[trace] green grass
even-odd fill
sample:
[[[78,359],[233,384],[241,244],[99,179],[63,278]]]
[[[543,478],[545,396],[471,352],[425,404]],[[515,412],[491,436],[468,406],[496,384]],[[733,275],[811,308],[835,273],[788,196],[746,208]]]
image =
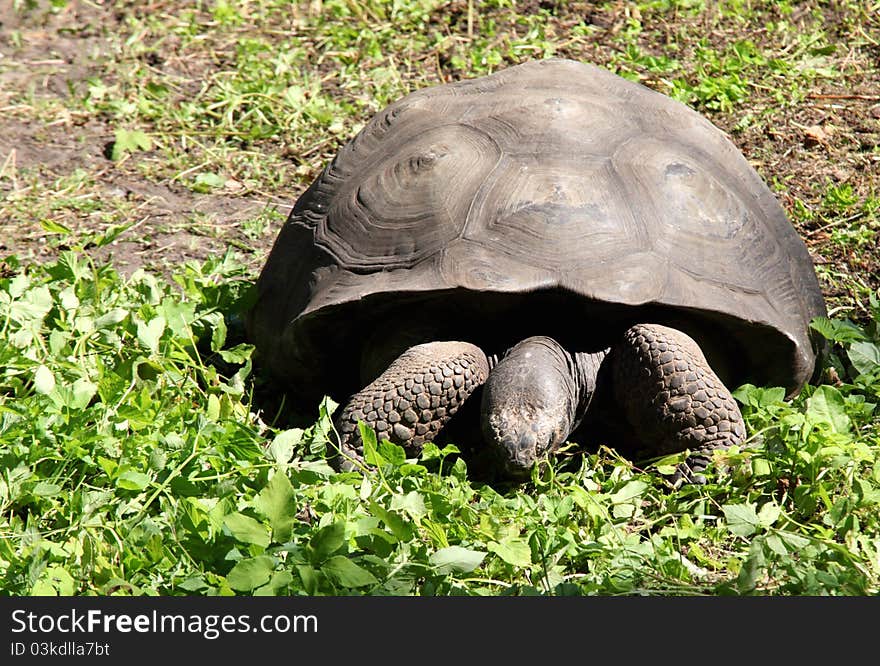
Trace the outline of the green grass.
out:
[[[29,125],[49,155],[59,140],[102,156],[61,161],[0,153],[0,235],[10,238],[0,266],[0,592],[7,595],[448,594],[877,595],[880,591],[880,270],[874,250],[880,223],[880,196],[874,176],[880,153],[870,110],[880,77],[877,62],[880,7],[876,2],[727,2],[545,3],[527,15],[521,2],[330,0],[296,3],[279,0],[157,0],[146,13],[137,2],[108,2],[123,15],[117,24],[97,4],[81,3],[85,18],[71,18],[69,1],[13,3],[22,21],[0,44],[2,128]],[[519,488],[493,487],[479,482],[455,447],[428,446],[419,460],[407,460],[400,449],[367,436],[369,472],[337,474],[325,462],[333,403],[297,406],[313,414],[313,426],[289,430],[255,395],[268,390],[238,329],[254,279],[288,207],[344,141],[385,105],[414,88],[488,73],[523,60],[552,54],[592,61],[690,104],[728,132],[777,193],[814,255],[832,317],[813,324],[833,344],[821,380],[787,403],[778,387],[737,388],[750,437],[745,448],[718,454],[705,486],[673,488],[668,479],[678,458],[628,462],[606,447],[582,456],[573,445]],[[81,49],[92,55],[81,73],[64,70],[70,51],[29,52],[28,42],[41,34],[98,36]],[[159,271],[164,243],[206,244],[213,239],[229,251],[203,250],[200,259]],[[197,205],[222,197],[256,203],[255,211],[233,225],[224,224],[225,211],[200,212]],[[148,197],[129,196],[118,183],[161,186],[181,200],[159,215]],[[111,258],[119,243],[149,243],[142,252],[146,269],[122,272]],[[821,125],[825,143],[804,144],[805,130]],[[63,93],[43,84],[61,75]]]
[[[252,406],[251,347],[231,337],[226,321],[247,303],[250,281],[231,257],[186,267],[169,283],[141,271],[129,279],[73,250],[52,264],[24,267],[8,261],[0,287],[0,368],[0,565],[6,594],[749,594],[876,594],[880,588],[880,459],[876,407],[880,392],[880,304],[873,302],[874,321],[866,329],[839,319],[818,321],[817,329],[839,343],[829,362],[841,381],[809,388],[794,403],[783,402],[784,390],[744,386],[737,391],[751,435],[748,447],[720,455],[708,485],[672,490],[668,481],[675,459],[656,460],[642,469],[606,450],[585,456],[568,455],[533,473],[532,482],[518,489],[497,490],[469,478],[466,461],[451,447],[428,446],[419,460],[406,460],[400,448],[368,438],[369,473],[336,473],[324,462],[333,404],[326,400],[311,429],[278,430],[263,422]]]

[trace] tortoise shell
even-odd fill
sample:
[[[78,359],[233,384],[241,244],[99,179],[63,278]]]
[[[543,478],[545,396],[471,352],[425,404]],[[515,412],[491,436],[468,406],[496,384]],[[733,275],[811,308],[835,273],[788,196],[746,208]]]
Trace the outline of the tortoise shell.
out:
[[[521,64],[482,78],[431,87],[410,94],[378,113],[338,154],[297,201],[273,247],[257,284],[257,300],[248,317],[248,330],[266,364],[296,392],[311,396],[348,394],[364,384],[358,370],[364,344],[400,335],[412,342],[435,339],[468,340],[495,354],[531,334],[552,335],[574,350],[605,347],[629,324],[645,320],[677,326],[697,339],[718,374],[730,387],[746,381],[783,386],[795,394],[813,371],[816,356],[808,321],[827,312],[810,256],[771,191],[723,132],[686,105],[597,67],[561,58]]]

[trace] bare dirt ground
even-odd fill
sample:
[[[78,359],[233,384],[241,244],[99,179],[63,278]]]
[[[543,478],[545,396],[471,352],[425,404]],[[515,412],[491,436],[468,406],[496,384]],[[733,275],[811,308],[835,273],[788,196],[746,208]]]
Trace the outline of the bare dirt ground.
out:
[[[223,192],[197,193],[172,182],[156,182],[109,159],[115,130],[96,117],[62,112],[59,117],[47,121],[35,120],[26,105],[7,103],[11,93],[27,89],[35,99],[65,98],[91,77],[102,74],[110,45],[105,36],[120,26],[125,17],[110,8],[87,2],[72,2],[59,13],[43,12],[22,16],[5,0],[0,3],[0,178],[0,196],[23,197],[42,187],[49,187],[83,168],[87,171],[93,184],[76,192],[82,198],[94,201],[124,202],[135,224],[114,242],[91,252],[97,260],[110,260],[119,271],[127,274],[143,266],[158,268],[177,266],[188,259],[201,260],[224,252],[231,245],[263,255],[271,246],[271,238],[245,240],[237,227],[241,221],[255,215],[268,206],[284,206],[284,199],[273,203],[262,197],[237,196]],[[14,253],[21,258],[45,259],[66,246],[47,243],[47,234],[42,227],[23,226],[15,219],[0,219],[0,253]],[[89,216],[78,215],[74,223],[79,230],[90,225]],[[11,44],[10,34],[19,31],[20,45]],[[195,214],[199,224],[183,223]]]

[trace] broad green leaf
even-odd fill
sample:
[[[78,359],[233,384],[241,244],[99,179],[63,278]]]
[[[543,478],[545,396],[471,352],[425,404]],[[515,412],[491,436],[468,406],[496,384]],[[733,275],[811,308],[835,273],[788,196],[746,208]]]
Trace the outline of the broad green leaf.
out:
[[[275,567],[275,561],[271,556],[261,555],[256,557],[240,560],[235,565],[226,577],[230,587],[235,590],[246,592],[253,590],[269,582]]]
[[[765,564],[765,558],[761,542],[757,538],[750,546],[749,553],[741,568],[736,580],[737,588],[741,593],[748,593],[754,590],[758,580],[761,576],[764,570]]]
[[[97,391],[98,386],[86,378],[80,378],[73,383],[71,387],[73,400],[71,406],[78,409],[84,409],[87,407]]]
[[[766,536],[765,542],[769,549],[779,556],[784,557],[788,556],[788,551],[782,539],[776,534],[770,534]]]
[[[195,312],[196,306],[194,302],[181,302],[175,299],[168,297],[164,297],[157,309],[158,313],[162,316],[173,335],[184,339],[188,339],[192,337],[192,331],[190,325],[196,318]]]
[[[226,341],[227,333],[227,328],[225,320],[219,313],[213,313],[217,315],[213,325],[211,336],[211,351],[216,352],[221,351]],[[228,361],[224,355],[223,359]]]
[[[111,225],[101,233],[90,234],[86,236],[88,239],[88,243],[98,247],[102,247],[111,243],[119,237],[123,233],[133,226],[136,223],[133,221],[128,223]]]
[[[34,388],[38,393],[45,394],[51,393],[57,384],[53,373],[44,365],[39,365],[34,374]]]
[[[50,565],[40,576],[30,592],[34,596],[73,596],[76,590],[76,581],[66,569],[59,565]]]
[[[58,356],[62,355],[70,342],[70,335],[57,330],[52,330],[49,335],[49,349],[52,356]]]
[[[319,406],[319,416],[318,420],[314,426],[315,439],[321,441],[329,441],[329,435],[333,430],[332,415],[340,405],[331,398],[326,395],[322,400]]]
[[[867,339],[865,332],[849,320],[841,319],[830,319],[826,317],[816,317],[810,322],[810,327],[818,332],[826,338],[835,342],[844,343]]]
[[[771,466],[768,460],[761,458],[754,458],[751,463],[752,471],[756,477],[768,476],[771,474],[772,470]]]
[[[485,552],[472,550],[459,546],[449,546],[433,553],[429,558],[429,562],[440,574],[459,573],[468,573],[479,567],[487,553]]]
[[[35,582],[30,591],[30,596],[41,597],[58,596],[58,592],[51,582],[43,578],[40,578]]]
[[[144,132],[135,130],[130,133],[130,142],[137,148],[144,150],[150,150],[152,146],[152,139],[147,135]]]
[[[354,499],[358,497],[358,492],[355,487],[347,483],[331,483],[329,482],[321,486],[320,493],[322,500],[330,504],[350,499]]]
[[[26,273],[21,272],[12,277],[9,281],[6,287],[6,292],[14,299],[18,299],[31,286],[31,280]]]
[[[110,328],[123,321],[128,315],[128,311],[122,308],[112,308],[100,316],[95,319],[94,323],[95,329],[100,330]]]
[[[420,459],[426,461],[438,459],[442,459],[451,454],[460,453],[460,449],[453,444],[448,444],[444,446],[442,450],[433,442],[426,442],[420,454]]]
[[[132,469],[128,469],[120,473],[116,481],[116,486],[128,490],[142,490],[148,486],[150,482],[150,476],[144,473]]]
[[[250,358],[254,349],[254,345],[242,343],[226,350],[220,350],[219,353],[222,359],[227,362],[237,364],[243,363]]]
[[[407,513],[413,517],[418,518],[425,515],[427,512],[423,496],[417,491],[412,491],[404,495],[397,494],[392,497],[390,508],[393,510],[401,510]]]
[[[359,431],[363,445],[363,451],[364,461],[369,465],[373,465],[378,466],[384,464],[386,461],[378,449],[378,443],[377,436],[374,429],[364,423],[363,421],[359,421],[358,425]]]
[[[98,456],[98,464],[108,477],[112,477],[115,473],[118,466],[118,462],[114,460],[107,458],[103,456]]]
[[[206,407],[206,416],[213,421],[219,421],[221,414],[221,406],[220,399],[217,395],[212,393],[208,397],[208,401]]]
[[[368,500],[372,493],[373,489],[373,485],[368,476],[364,476],[362,480],[359,495],[360,500],[364,501]]]
[[[782,511],[781,507],[774,502],[771,501],[763,504],[757,514],[757,523],[760,527],[767,528],[771,527],[778,519]]]
[[[355,588],[378,584],[378,581],[372,573],[356,564],[346,557],[341,555],[337,555],[332,557],[322,564],[320,568],[323,573],[339,585],[346,588]]]
[[[288,478],[284,473],[276,472],[267,484],[254,500],[254,507],[264,516],[268,519],[273,531],[274,542],[282,543],[290,537],[292,527],[295,522],[296,506],[296,495]]]
[[[59,222],[45,218],[40,220],[40,226],[46,231],[50,233],[69,234],[71,230],[67,227]]]
[[[631,480],[625,484],[622,488],[610,495],[611,502],[615,504],[619,504],[628,502],[644,493],[648,486],[646,482],[638,480]]]
[[[223,187],[226,183],[226,178],[216,173],[210,172],[205,172],[197,174],[194,180],[198,191],[204,192],[211,189]]]
[[[318,591],[320,580],[319,574],[311,565],[305,564],[296,565],[297,574],[298,573],[303,585],[303,590],[309,595],[315,595]]]
[[[809,545],[810,540],[802,535],[790,532],[780,532],[777,533],[784,543],[791,549],[795,551],[801,550]]]
[[[816,424],[823,423],[831,427],[832,431],[838,433],[846,433],[850,431],[851,422],[845,410],[845,399],[838,389],[829,385],[820,385],[807,401],[807,407],[806,416],[809,423]]]
[[[277,596],[283,593],[290,585],[294,580],[293,575],[288,571],[275,571],[272,575],[268,583],[252,591],[254,596]]]
[[[278,464],[284,464],[290,461],[296,446],[301,442],[304,432],[302,429],[294,428],[278,433],[275,437],[272,442],[266,450],[266,455],[268,459]]]
[[[85,316],[77,315],[74,320],[74,330],[85,335],[89,335],[95,331],[95,321],[93,317],[87,315]]]
[[[768,388],[758,387],[752,384],[744,384],[732,392],[733,397],[745,405],[756,407],[767,407],[782,404],[785,398],[785,389],[781,387],[774,387]]]
[[[613,517],[618,519],[623,518],[631,518],[635,512],[635,506],[631,503],[627,502],[625,503],[619,503],[611,505],[611,514]]]
[[[51,309],[53,305],[53,298],[47,286],[41,286],[29,290],[24,293],[19,300],[15,301],[11,304],[9,314],[12,319],[22,324],[34,321],[41,321]]]
[[[754,504],[737,504],[735,505],[725,505],[722,507],[727,523],[728,529],[734,534],[745,537],[754,534],[759,523],[759,521]]]
[[[850,361],[858,372],[865,375],[877,372],[880,368],[880,346],[870,342],[854,342],[849,348],[847,352]]]
[[[489,542],[487,547],[489,551],[494,553],[507,563],[519,567],[528,567],[532,565],[531,554],[531,548],[527,542],[519,538],[506,539],[501,542]]]
[[[464,458],[458,456],[449,471],[450,475],[463,481],[465,481],[468,477],[467,465]]]
[[[186,579],[177,586],[179,588],[189,592],[198,592],[209,587],[202,575],[194,575]]]
[[[254,544],[263,548],[269,547],[270,539],[269,534],[265,525],[251,517],[237,512],[233,512],[225,516],[223,522],[235,539],[241,542]]]
[[[147,323],[138,320],[137,327],[137,335],[139,342],[153,354],[158,352],[159,341],[166,326],[166,321],[162,316],[156,316]]]
[[[44,497],[48,497],[56,495],[60,493],[63,488],[57,484],[43,481],[39,481],[33,488],[32,493],[37,496]]]
[[[379,504],[375,502],[370,502],[370,511],[377,517],[382,520],[394,536],[399,540],[405,542],[412,540],[414,534],[412,524],[405,518],[393,511],[389,511]]]
[[[117,129],[115,133],[113,146],[111,152],[111,160],[118,161],[127,154],[141,150],[150,150],[152,147],[152,139],[142,131],[138,130],[133,130]]]
[[[318,563],[322,561],[342,547],[345,542],[345,527],[344,523],[340,521],[327,525],[319,530],[311,539],[309,543],[312,553],[311,561]]]
[[[560,500],[553,508],[552,512],[556,522],[561,522],[567,520],[574,504],[574,498],[570,495],[565,495]]]
[[[290,106],[298,110],[305,106],[307,100],[306,91],[302,86],[292,85],[286,88],[282,96],[283,101]]]
[[[75,291],[72,287],[68,287],[59,293],[62,309],[69,311],[75,311],[80,305],[80,299],[76,296]]]
[[[404,449],[398,445],[383,439],[378,445],[378,452],[384,459],[396,467],[398,467],[406,462],[406,457]]]

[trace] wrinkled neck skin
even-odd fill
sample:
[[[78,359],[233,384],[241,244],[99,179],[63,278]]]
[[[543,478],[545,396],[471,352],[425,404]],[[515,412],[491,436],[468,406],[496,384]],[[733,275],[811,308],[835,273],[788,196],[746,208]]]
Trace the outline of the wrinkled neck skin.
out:
[[[566,353],[578,396],[578,401],[572,430],[576,429],[583,420],[596,392],[599,370],[603,362],[610,352],[610,348],[590,353],[582,352]]]

